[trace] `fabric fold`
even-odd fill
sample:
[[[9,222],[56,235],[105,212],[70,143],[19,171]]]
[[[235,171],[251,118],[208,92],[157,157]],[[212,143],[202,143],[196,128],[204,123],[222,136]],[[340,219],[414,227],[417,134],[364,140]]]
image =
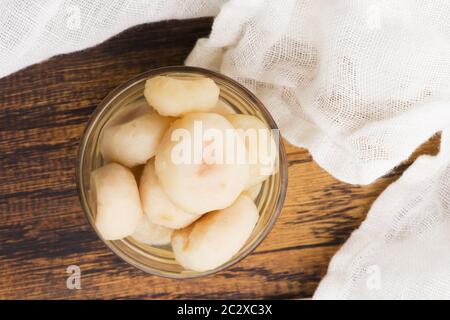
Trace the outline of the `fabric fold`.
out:
[[[442,133],[441,142],[441,150],[437,156],[422,155],[404,173],[400,179],[389,186],[374,203],[367,217],[358,230],[354,232],[344,245],[331,261],[327,274],[320,284],[314,296],[315,299],[450,299],[450,256],[447,251],[450,240],[450,128]]]

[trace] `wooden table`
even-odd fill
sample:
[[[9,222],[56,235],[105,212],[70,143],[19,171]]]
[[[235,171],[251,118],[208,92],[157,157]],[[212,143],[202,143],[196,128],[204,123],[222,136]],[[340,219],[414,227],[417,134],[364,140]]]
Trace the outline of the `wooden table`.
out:
[[[119,298],[158,298],[163,299],[186,298],[295,298],[310,297],[326,272],[329,260],[364,218],[371,204],[381,192],[405,170],[412,160],[408,161],[370,186],[354,186],[339,182],[318,166],[307,151],[288,145],[287,149],[289,164],[289,187],[283,211],[273,230],[253,254],[227,270],[205,278],[189,280],[171,280],[149,275],[128,265],[109,251],[98,238],[85,219],[79,204],[75,180],[76,156],[79,140],[89,116],[110,90],[137,74],[155,67],[182,64],[197,38],[208,36],[212,19],[164,22],[139,26],[123,33],[94,48],[72,54],[55,57],[47,61],[27,68],[0,80],[0,298],[100,299]],[[66,267],[77,264],[81,269],[81,290],[66,289]],[[436,153],[439,137],[435,137],[421,148],[418,153]]]

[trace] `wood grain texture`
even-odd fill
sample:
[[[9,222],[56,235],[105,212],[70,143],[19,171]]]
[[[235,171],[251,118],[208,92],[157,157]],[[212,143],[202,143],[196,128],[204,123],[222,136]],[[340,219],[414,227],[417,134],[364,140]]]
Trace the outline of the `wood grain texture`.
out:
[[[173,21],[140,26],[127,31],[94,48],[81,52],[56,57],[18,72],[0,80],[0,298],[5,299],[63,299],[158,298],[163,299],[186,298],[299,298],[311,296],[320,280],[326,272],[330,259],[364,218],[372,202],[391,182],[395,181],[419,153],[436,153],[439,138],[435,137],[421,148],[413,157],[384,177],[369,186],[353,186],[337,181],[317,165],[306,150],[287,145],[289,165],[289,186],[284,209],[274,229],[253,254],[227,270],[205,278],[189,280],[171,280],[148,275],[130,266],[111,253],[97,237],[85,219],[78,200],[75,179],[76,156],[79,140],[89,116],[103,97],[112,89],[138,73],[160,66],[182,64],[197,38],[207,36],[212,19],[198,19],[189,21]],[[66,286],[66,268],[72,264],[80,265],[82,272],[82,290],[68,290]]]

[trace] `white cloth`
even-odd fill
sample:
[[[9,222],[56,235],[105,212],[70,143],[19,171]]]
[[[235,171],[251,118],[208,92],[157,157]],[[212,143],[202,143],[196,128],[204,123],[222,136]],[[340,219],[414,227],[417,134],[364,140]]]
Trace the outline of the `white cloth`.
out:
[[[150,1],[39,1],[27,2],[13,0],[0,3],[0,77],[54,55],[79,50],[94,45],[135,24],[171,18],[188,18],[217,14],[210,37],[199,40],[185,63],[215,69],[236,79],[253,91],[268,107],[287,139],[295,145],[307,147],[320,166],[342,181],[358,184],[371,183],[407,158],[419,145],[437,132],[443,131],[442,150],[438,157],[420,157],[396,183],[389,187],[375,203],[366,220],[333,259],[327,275],[316,292],[315,298],[450,298],[450,257],[446,256],[450,230],[448,219],[450,212],[450,154],[443,146],[449,144],[450,110],[450,2],[446,0],[423,1],[415,0],[378,1],[372,0],[306,1],[230,0],[221,7],[223,1],[190,0]]]
[[[328,274],[322,281],[315,294],[317,299],[434,299],[450,299],[450,256],[449,252],[450,236],[450,132],[446,131],[442,137],[441,150],[438,156],[420,156],[398,181],[390,185],[374,203],[367,218],[358,230],[354,232],[330,264]]]
[[[27,66],[47,59],[55,55],[81,50],[98,44],[118,33],[135,25],[162,20],[173,19],[182,19],[216,15],[223,1],[187,0],[159,0],[155,1],[141,0],[34,0],[27,1],[18,0],[0,0],[0,78]]]

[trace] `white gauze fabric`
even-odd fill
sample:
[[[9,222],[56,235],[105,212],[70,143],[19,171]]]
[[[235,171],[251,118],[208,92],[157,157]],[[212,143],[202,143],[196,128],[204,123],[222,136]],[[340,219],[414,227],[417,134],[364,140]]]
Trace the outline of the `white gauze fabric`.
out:
[[[231,1],[224,6],[215,20],[210,38],[200,40],[187,60],[187,64],[213,68],[233,77],[247,86],[266,104],[281,128],[283,136],[296,145],[308,148],[317,162],[338,179],[351,183],[369,184],[407,158],[417,146],[450,124],[450,1],[438,1],[307,1],[280,1]]]
[[[329,265],[328,274],[322,281],[314,296],[317,299],[450,299],[450,257],[449,253],[450,231],[450,129],[442,135],[441,150],[438,156],[420,156],[397,182],[390,185],[374,203],[366,220],[351,236]]]
[[[330,173],[342,181],[358,184],[369,184],[409,157],[414,150],[436,132],[443,131],[442,150],[438,157],[421,157],[400,179],[383,193],[373,206],[366,220],[332,260],[327,275],[320,285],[314,299],[413,299],[450,298],[450,258],[448,247],[450,240],[450,62],[450,1],[298,1],[232,1],[224,5],[215,21],[210,38],[200,40],[187,60],[187,64],[204,66],[219,70],[245,84],[266,104],[282,130],[282,134],[293,144],[308,148],[317,162]]]
[[[357,184],[367,184],[386,173],[405,159],[423,142],[436,132],[444,131],[442,144],[448,144],[450,123],[450,2],[446,0],[423,1],[407,0],[385,1],[380,0],[294,1],[244,0],[239,1],[175,0],[144,1],[116,0],[31,1],[9,0],[0,3],[0,77],[55,55],[80,50],[100,43],[113,35],[134,25],[160,20],[190,18],[217,14],[210,37],[198,41],[185,63],[217,70],[238,80],[255,93],[268,107],[281,129],[283,136],[296,145],[308,148],[316,161],[325,169],[340,180]],[[376,201],[367,220],[333,259],[327,275],[316,294],[315,298],[446,298],[450,290],[450,259],[444,255],[450,229],[448,222],[450,197],[448,168],[450,155],[443,146],[438,157],[422,157]]]
[[[45,60],[55,55],[81,50],[98,44],[126,29],[139,24],[163,20],[192,18],[215,15],[224,1],[184,0],[70,0],[7,0],[0,2],[0,78],[32,64]]]

